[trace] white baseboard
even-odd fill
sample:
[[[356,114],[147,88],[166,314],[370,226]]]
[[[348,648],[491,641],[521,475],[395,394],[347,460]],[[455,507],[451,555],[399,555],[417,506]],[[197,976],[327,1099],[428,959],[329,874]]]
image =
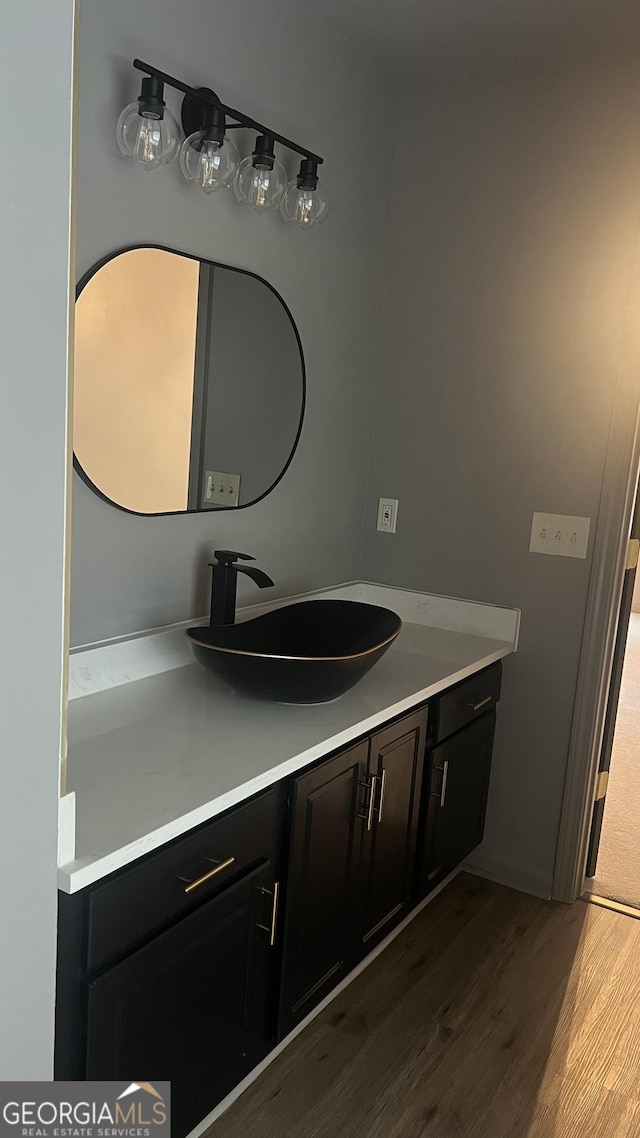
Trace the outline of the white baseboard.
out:
[[[480,853],[475,853],[461,866],[462,870],[480,877],[547,900],[551,898],[552,881],[550,874],[543,874],[529,868],[493,859],[485,856]]]

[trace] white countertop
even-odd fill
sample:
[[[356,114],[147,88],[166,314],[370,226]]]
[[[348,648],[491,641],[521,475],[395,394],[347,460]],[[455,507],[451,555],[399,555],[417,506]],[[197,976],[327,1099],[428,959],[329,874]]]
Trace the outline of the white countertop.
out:
[[[75,892],[391,719],[515,650],[518,625],[518,610],[495,609],[498,630],[503,633],[510,616],[510,639],[405,622],[398,638],[385,655],[353,689],[334,702],[310,706],[284,705],[253,700],[233,692],[198,664],[188,664],[103,690],[72,700],[69,711],[68,798],[75,796],[75,857],[59,867],[59,887],[69,893]],[[429,619],[434,599],[414,592],[410,606],[423,614],[413,619]],[[377,587],[377,603],[383,603],[382,589]],[[407,611],[404,603],[388,606]]]

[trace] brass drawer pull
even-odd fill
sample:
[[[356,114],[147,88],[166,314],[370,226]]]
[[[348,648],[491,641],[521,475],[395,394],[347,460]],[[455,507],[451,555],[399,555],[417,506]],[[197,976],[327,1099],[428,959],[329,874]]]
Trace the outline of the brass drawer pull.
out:
[[[478,711],[479,710],[491,702],[494,697],[490,695],[474,703],[468,703],[467,707],[474,711]]]
[[[188,882],[185,886],[184,893],[189,894],[212,879],[215,876],[227,868],[235,862],[235,857],[232,856],[220,862],[215,864],[213,868],[193,881]],[[179,880],[186,881],[187,879],[180,877]]]
[[[449,760],[445,760],[443,766],[443,775],[440,799],[440,806],[444,807],[446,799],[446,791],[448,775]]]
[[[383,767],[381,779],[380,795],[378,809],[378,824],[382,823],[383,815],[383,808],[385,793],[387,771]]]
[[[272,948],[275,944],[279,894],[280,882],[274,882],[273,892],[261,886],[260,891],[263,894],[273,895],[273,899],[271,920],[270,927],[259,923],[257,927],[269,933],[270,937],[269,943]]]

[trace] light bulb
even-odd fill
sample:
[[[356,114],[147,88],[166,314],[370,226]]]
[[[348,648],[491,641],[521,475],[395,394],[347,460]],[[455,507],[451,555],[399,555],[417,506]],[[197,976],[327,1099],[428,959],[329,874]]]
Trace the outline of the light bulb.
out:
[[[308,229],[324,221],[328,215],[330,203],[325,188],[319,181],[317,175],[317,163],[309,158],[302,161],[298,177],[289,183],[280,207],[281,213],[284,220],[301,228]]]
[[[172,114],[167,109],[163,99],[163,82],[152,76],[143,79],[141,94],[137,101],[130,104],[122,111],[117,124],[117,142],[123,156],[136,162],[146,169],[153,169],[173,161],[177,156],[180,144],[180,130]]]
[[[273,138],[262,134],[257,140],[253,154],[240,162],[234,185],[236,195],[239,201],[252,207],[258,212],[265,212],[278,206],[283,196],[286,184],[286,172],[281,164],[275,159]]]
[[[180,157],[181,168],[185,178],[206,193],[214,192],[222,186],[229,186],[237,168],[239,159],[236,147],[227,139],[220,140],[206,137],[206,131],[200,130],[189,136],[182,145]]]

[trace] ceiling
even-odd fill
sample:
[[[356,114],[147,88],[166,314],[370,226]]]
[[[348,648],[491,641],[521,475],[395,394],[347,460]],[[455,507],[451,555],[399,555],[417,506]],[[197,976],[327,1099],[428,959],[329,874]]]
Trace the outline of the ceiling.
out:
[[[640,3],[636,0],[301,0],[310,9],[344,35],[357,42],[363,51],[398,77],[441,78],[451,74],[496,75],[524,70],[546,70],[592,62],[606,58],[635,59],[640,67]]]

